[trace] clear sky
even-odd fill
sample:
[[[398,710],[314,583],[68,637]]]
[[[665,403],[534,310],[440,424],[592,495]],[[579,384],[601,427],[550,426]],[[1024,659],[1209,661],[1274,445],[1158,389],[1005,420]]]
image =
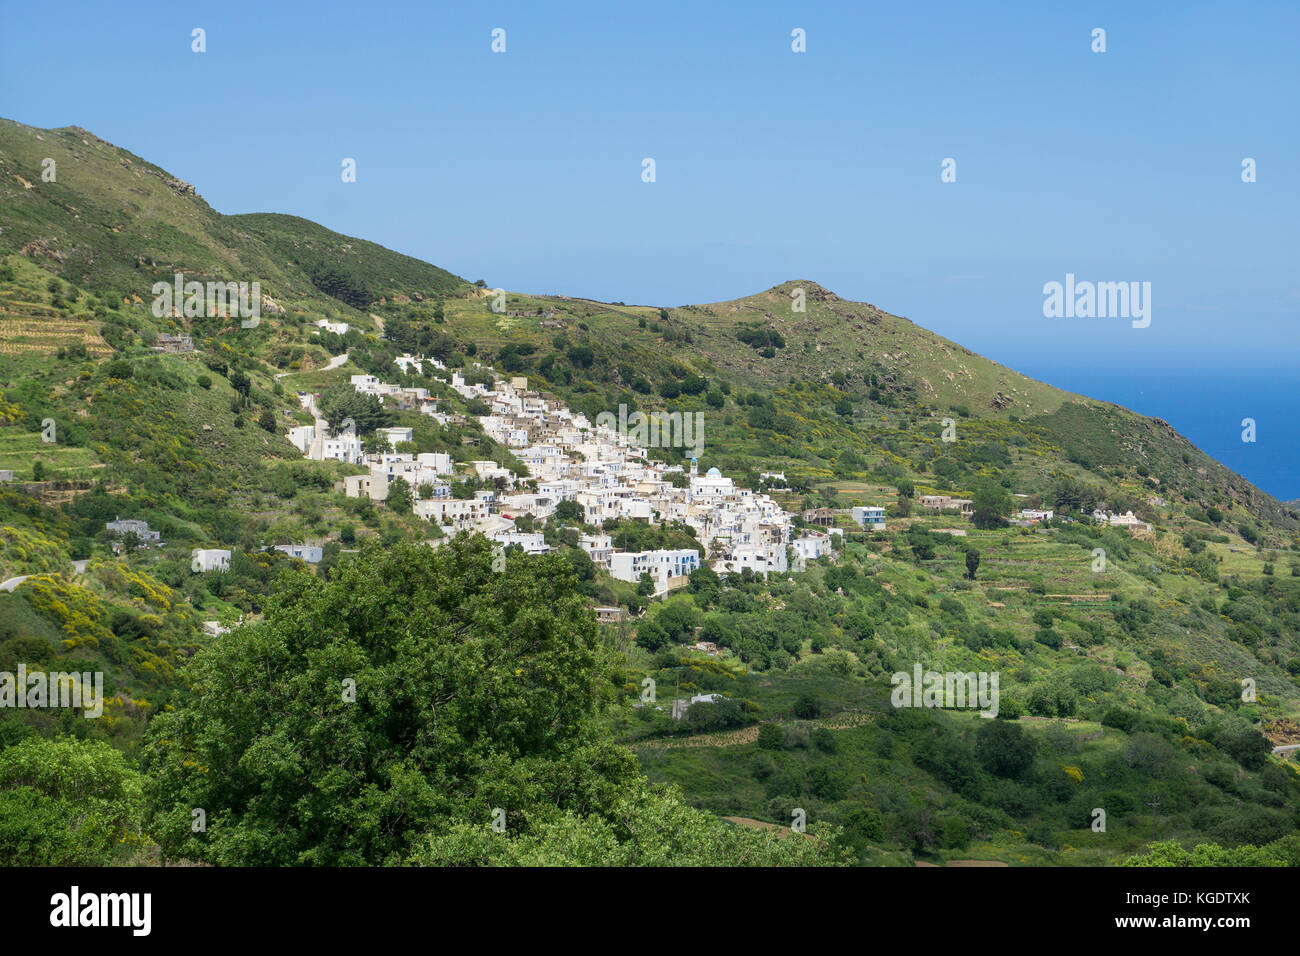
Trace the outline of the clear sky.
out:
[[[1283,382],[1296,365],[1300,299],[1300,3],[674,3],[103,3],[24,4],[6,0],[0,42],[0,114],[35,126],[81,125],[190,181],[219,212],[291,212],[508,289],[670,306],[740,297],[792,278],[812,279],[848,298],[869,301],[1033,375],[1068,367],[1071,387],[1104,398],[1118,368],[1133,376],[1188,370],[1189,387],[1205,389],[1215,368],[1248,382],[1257,367]],[[1082,279],[1152,283],[1152,325],[1135,330],[1126,319],[1045,319],[1042,286],[1070,272]],[[1279,475],[1296,475],[1300,459],[1282,419],[1300,406],[1294,387],[1255,414],[1278,416],[1274,448],[1250,449]],[[1181,410],[1173,393],[1158,413],[1208,449],[1204,414]],[[357,160],[357,183],[341,182],[342,158]],[[956,159],[956,183],[940,182],[941,161]],[[207,53],[191,52],[192,28],[205,29]],[[792,53],[792,29],[806,30],[806,53]],[[1242,160],[1256,160],[1257,182],[1242,183]],[[492,29],[506,30],[506,52],[492,53]],[[643,158],[656,160],[656,182],[641,181]],[[1106,30],[1106,53],[1093,53],[1092,30]]]

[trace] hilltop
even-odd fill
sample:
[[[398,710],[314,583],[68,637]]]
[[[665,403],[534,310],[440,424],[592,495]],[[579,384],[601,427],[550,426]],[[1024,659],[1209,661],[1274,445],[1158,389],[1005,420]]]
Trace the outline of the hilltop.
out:
[[[227,217],[212,209],[193,185],[77,126],[44,131],[0,118],[0,203],[4,208],[0,250],[21,253],[46,270],[74,284],[100,292],[112,290],[126,296],[145,296],[155,280],[170,281],[176,271],[200,280],[259,281],[271,298],[319,304],[364,276],[366,298],[416,298],[457,292],[469,287],[465,281],[444,270],[359,239],[344,236],[296,217],[258,214]],[[46,169],[52,169],[52,181],[41,179]]]

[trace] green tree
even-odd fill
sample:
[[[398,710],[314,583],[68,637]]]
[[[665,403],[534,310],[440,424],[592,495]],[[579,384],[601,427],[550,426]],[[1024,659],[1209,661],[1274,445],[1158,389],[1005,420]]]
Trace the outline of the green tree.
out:
[[[1034,754],[1034,743],[1018,724],[1005,721],[986,720],[981,722],[976,735],[976,755],[987,770],[999,776],[1008,777],[1020,777],[1032,766]]]
[[[1149,844],[1145,853],[1133,855],[1124,860],[1121,865],[1131,867],[1275,867],[1288,865],[1286,858],[1272,845],[1261,847],[1249,845],[1232,848],[1226,848],[1214,843],[1199,843],[1190,852],[1174,841]]]
[[[796,700],[792,709],[796,717],[806,720],[813,720],[822,714],[822,703],[816,696],[810,693],[803,693]]]
[[[239,369],[232,371],[229,377],[229,382],[234,390],[246,401],[250,395],[251,389],[251,382],[247,375]]]
[[[598,716],[609,680],[597,647],[596,624],[566,562],[554,554],[510,562],[505,572],[492,571],[492,548],[482,536],[460,535],[439,549],[407,543],[388,549],[373,545],[337,566],[328,582],[304,571],[288,570],[262,621],[242,628],[197,653],[185,672],[190,693],[152,721],[143,761],[150,777],[150,831],[168,854],[228,865],[373,864],[400,862],[424,834],[491,821],[493,807],[505,808],[510,827],[523,828],[541,811],[607,812],[638,776],[634,758],[599,730]],[[190,830],[191,807],[207,809],[207,833]]]
[[[1010,498],[1006,490],[991,482],[983,482],[974,491],[972,520],[976,528],[986,529],[1000,527],[1011,510]]]
[[[636,639],[636,643],[647,650],[654,651],[670,643],[670,638],[666,630],[654,620],[646,620],[638,625]]]
[[[721,580],[715,571],[710,567],[706,565],[693,570],[689,576],[688,592],[696,596],[696,599],[703,607],[716,602],[721,591]]]
[[[571,500],[562,500],[556,507],[553,516],[557,521],[581,522],[584,516],[584,511],[581,505],[575,501]]]
[[[566,351],[566,356],[570,363],[576,367],[581,368],[590,368],[594,361],[594,352],[589,346],[583,345],[578,345],[570,348]]]
[[[413,494],[410,484],[404,477],[399,476],[394,478],[389,482],[386,503],[391,510],[400,513],[411,513],[413,506]]]
[[[966,551],[965,558],[965,563],[967,571],[967,577],[971,580],[975,580],[977,571],[979,567],[981,558],[979,550],[974,548],[970,548]]]
[[[321,413],[332,429],[338,430],[346,419],[352,419],[357,434],[368,434],[380,427],[392,425],[392,413],[384,407],[378,396],[360,393],[349,385],[340,384],[326,389],[322,394],[318,405]]]
[[[70,738],[47,739],[32,736],[0,751],[0,860],[9,865],[50,866],[106,866],[116,861],[122,853],[147,842],[139,830],[144,812],[141,777],[128,763],[123,754],[105,742]]]

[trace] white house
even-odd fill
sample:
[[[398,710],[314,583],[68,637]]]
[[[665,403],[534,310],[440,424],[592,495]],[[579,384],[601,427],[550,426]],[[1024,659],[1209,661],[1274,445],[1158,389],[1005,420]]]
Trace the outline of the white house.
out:
[[[740,545],[731,549],[730,556],[719,564],[722,572],[739,572],[748,567],[755,573],[765,577],[770,573],[785,573],[788,569],[788,558],[785,544],[768,544],[766,545]]]
[[[696,473],[697,463],[693,458],[691,466],[691,472],[689,488],[690,500],[699,503],[706,503],[714,500],[726,498],[735,494],[734,480],[721,475],[720,470],[715,467],[710,468],[704,476],[700,476]]]
[[[694,549],[661,549],[641,552],[614,552],[611,556],[611,575],[617,579],[633,583],[638,582],[642,573],[648,573],[661,588],[667,586],[669,579],[688,575],[699,567],[700,557],[699,551]]]
[[[498,465],[495,461],[487,460],[475,460],[471,462],[479,479],[485,481],[490,481],[500,478],[508,485],[513,485],[513,473],[509,470]]]
[[[348,323],[344,322],[334,322],[324,319],[320,319],[316,324],[321,330],[339,335],[343,335],[347,333],[350,327]]]
[[[195,549],[192,554],[191,568],[197,573],[203,573],[211,571],[228,571],[232,551],[225,549]]]
[[[413,441],[413,428],[409,427],[385,427],[376,429],[376,434],[387,441],[391,448],[396,449],[399,442],[409,442]]]
[[[452,474],[454,469],[452,458],[448,453],[419,453],[415,458],[423,467],[431,468],[438,474]]]
[[[448,525],[458,530],[472,527],[476,523],[487,520],[490,514],[488,502],[477,499],[472,500],[462,499],[434,498],[414,502],[413,512],[419,517],[439,525]]]
[[[790,543],[797,556],[805,561],[814,560],[828,555],[832,552],[830,536],[826,534],[812,533],[806,533]]]
[[[316,433],[315,427],[311,425],[292,427],[285,436],[302,454],[308,455],[314,442]]]
[[[517,544],[526,554],[540,554],[549,551],[550,547],[545,543],[543,535],[539,533],[529,533],[513,531],[496,531],[489,536],[491,540],[505,547]]]
[[[864,506],[851,508],[851,515],[854,521],[863,527],[872,530],[885,530],[885,511],[884,507]]]
[[[346,496],[353,498],[367,497],[374,501],[386,501],[388,494],[388,477],[384,474],[371,474],[344,476],[344,488]]]
[[[611,536],[607,534],[592,534],[579,537],[579,547],[589,555],[593,562],[607,570],[609,570],[613,550]]]
[[[343,435],[333,438],[326,438],[319,442],[321,458],[318,460],[334,460],[350,464],[356,464],[360,462],[363,455],[362,444],[359,437],[352,435]]]
[[[1131,510],[1122,515],[1116,513],[1109,516],[1109,524],[1113,527],[1119,527],[1126,528],[1130,530],[1137,529],[1150,530],[1151,526],[1136,516]]]
[[[274,549],[308,563],[319,563],[323,557],[323,551],[321,547],[292,544],[274,545]]]

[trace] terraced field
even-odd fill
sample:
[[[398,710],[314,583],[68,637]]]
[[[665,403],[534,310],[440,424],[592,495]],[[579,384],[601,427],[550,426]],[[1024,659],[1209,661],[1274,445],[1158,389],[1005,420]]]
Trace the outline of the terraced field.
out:
[[[96,356],[110,355],[113,350],[100,335],[94,322],[88,321],[17,315],[0,310],[0,354],[19,354],[31,352],[50,354],[70,346],[81,346],[90,354]]]
[[[17,432],[12,428],[0,428],[0,470],[12,470],[15,480],[33,480],[33,466],[39,459],[44,465],[47,479],[71,480],[91,477],[102,466],[96,462],[93,453],[87,449],[43,442],[40,433],[29,433]]]

